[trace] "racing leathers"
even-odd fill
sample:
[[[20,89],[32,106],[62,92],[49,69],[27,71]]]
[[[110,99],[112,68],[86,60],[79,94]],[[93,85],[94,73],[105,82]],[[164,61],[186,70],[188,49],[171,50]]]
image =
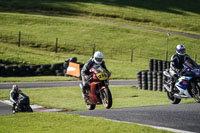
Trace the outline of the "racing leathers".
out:
[[[96,64],[93,57],[89,59],[87,63],[86,62],[81,71],[82,80],[83,88],[82,86],[82,91],[84,95],[85,98],[86,89],[89,87],[89,82],[87,78],[90,73],[89,69],[90,70],[92,68],[96,69],[100,68],[104,71],[109,73],[109,72],[106,67],[105,64],[105,63],[103,60],[101,64]]]
[[[183,69],[183,65],[184,63],[187,59],[191,59],[187,54],[181,55],[180,55],[176,53],[177,54],[175,54],[171,57],[170,66],[170,71],[169,71],[172,78],[171,79],[171,88],[170,86],[171,91],[173,91],[175,84],[175,83],[179,77],[178,78],[178,73]]]

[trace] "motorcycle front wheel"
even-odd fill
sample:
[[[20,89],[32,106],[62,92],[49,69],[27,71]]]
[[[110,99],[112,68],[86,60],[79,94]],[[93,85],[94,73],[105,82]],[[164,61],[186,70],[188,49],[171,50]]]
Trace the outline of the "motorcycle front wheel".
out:
[[[96,104],[87,104],[86,102],[86,106],[88,110],[94,110],[96,106]]]
[[[198,104],[199,102],[200,104],[200,89],[197,83],[196,85],[193,83],[191,83],[192,90],[191,88],[191,90],[192,96]]]
[[[172,93],[168,92],[167,93],[168,98],[172,104],[179,104],[181,100],[181,99],[176,98]]]
[[[112,96],[110,91],[109,88],[104,88],[102,91],[103,99],[102,97],[102,102],[103,104],[106,109],[110,109],[112,106]]]

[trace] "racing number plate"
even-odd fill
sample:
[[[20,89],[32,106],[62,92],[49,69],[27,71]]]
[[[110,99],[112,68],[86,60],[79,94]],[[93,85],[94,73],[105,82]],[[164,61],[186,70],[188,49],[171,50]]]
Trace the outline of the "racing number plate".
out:
[[[108,74],[105,72],[101,72],[96,75],[99,80],[107,80],[108,78]]]

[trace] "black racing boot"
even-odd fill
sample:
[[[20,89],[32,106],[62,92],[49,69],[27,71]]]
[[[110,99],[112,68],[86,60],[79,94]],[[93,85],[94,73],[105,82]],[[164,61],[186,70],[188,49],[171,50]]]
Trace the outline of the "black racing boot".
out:
[[[83,87],[82,90],[82,95],[83,93],[82,97],[83,96],[85,100],[89,99],[87,92],[86,94],[87,87]]]
[[[12,112],[15,113],[16,113],[15,108],[16,104],[14,103],[12,106]]]
[[[175,84],[177,82],[178,78],[179,77],[175,76],[171,79],[171,84],[170,89],[171,91],[169,92],[174,92]]]

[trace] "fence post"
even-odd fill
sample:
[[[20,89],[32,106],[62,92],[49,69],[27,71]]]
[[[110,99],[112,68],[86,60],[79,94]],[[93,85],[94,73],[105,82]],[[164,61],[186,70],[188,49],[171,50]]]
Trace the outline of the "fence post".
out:
[[[194,60],[196,63],[197,55],[198,54],[195,54],[194,56]]]
[[[133,62],[133,47],[131,50],[131,62]]]
[[[58,38],[56,38],[56,46],[55,53],[57,53],[58,43]]]
[[[91,55],[94,55],[96,46],[94,43],[93,50],[93,54]]]
[[[19,31],[19,36],[18,43],[18,47],[20,47],[21,41],[21,31]]]
[[[168,37],[172,35],[171,34],[170,32],[167,33],[166,46],[166,59],[164,60],[168,61]]]

